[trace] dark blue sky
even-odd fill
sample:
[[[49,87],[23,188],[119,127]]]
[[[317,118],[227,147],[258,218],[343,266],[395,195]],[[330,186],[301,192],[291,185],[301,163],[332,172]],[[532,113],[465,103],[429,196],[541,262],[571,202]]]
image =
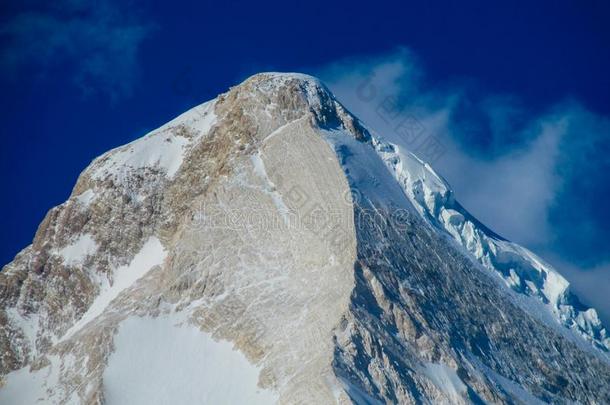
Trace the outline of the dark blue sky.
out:
[[[604,1],[494,2],[481,1],[409,2],[259,2],[233,1],[180,4],[176,2],[96,2],[95,6],[76,0],[63,0],[52,6],[37,1],[3,2],[0,20],[0,98],[2,115],[0,161],[3,223],[0,233],[0,263],[6,263],[29,242],[48,209],[66,200],[78,175],[92,159],[107,150],[141,136],[190,107],[211,98],[254,73],[267,70],[316,72],[337,61],[373,58],[408,47],[426,74],[417,84],[428,89],[468,88],[461,119],[477,130],[464,133],[460,141],[469,144],[472,153],[495,155],[528,139],[506,139],[495,144],[480,114],[479,101],[490,95],[507,94],[518,99],[519,120],[527,121],[559,104],[573,101],[589,113],[602,118],[610,115],[610,5]],[[570,178],[547,214],[552,222],[558,224],[548,248],[552,255],[575,266],[599,266],[610,262],[610,212],[607,208],[610,192],[604,169],[610,169],[607,125],[601,124],[591,130],[598,134],[590,139],[579,132],[577,136],[589,148],[555,171]]]

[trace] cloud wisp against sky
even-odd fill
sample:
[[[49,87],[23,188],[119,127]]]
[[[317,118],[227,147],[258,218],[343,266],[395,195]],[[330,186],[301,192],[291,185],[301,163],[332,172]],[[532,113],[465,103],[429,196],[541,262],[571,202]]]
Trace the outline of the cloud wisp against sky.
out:
[[[108,1],[91,3],[65,0],[53,4],[41,2],[37,7],[28,7],[27,11],[16,10],[13,16],[0,27],[0,38],[5,43],[0,54],[0,62],[4,71],[11,76],[24,72],[33,72],[37,75],[53,74],[53,69],[69,69],[74,82],[86,94],[101,91],[113,98],[131,94],[133,84],[137,76],[138,68],[137,63],[138,51],[143,40],[151,33],[153,26],[131,16],[118,7]]]
[[[610,283],[610,237],[607,233],[610,223],[610,216],[604,202],[610,197],[610,187],[604,179],[609,170],[610,120],[587,110],[576,101],[562,100],[542,111],[528,111],[514,95],[487,95],[471,81],[460,83],[435,83],[428,81],[421,64],[413,54],[404,48],[393,53],[373,58],[355,58],[330,64],[316,72],[344,104],[374,130],[389,140],[413,151],[413,144],[396,129],[398,120],[388,119],[381,104],[391,99],[400,118],[413,117],[426,135],[436,138],[443,146],[444,153],[434,157],[433,166],[452,186],[458,199],[470,212],[496,232],[535,251],[555,265],[569,278],[575,291],[584,297],[584,301],[597,307],[606,323],[610,325],[610,305],[604,295]]]

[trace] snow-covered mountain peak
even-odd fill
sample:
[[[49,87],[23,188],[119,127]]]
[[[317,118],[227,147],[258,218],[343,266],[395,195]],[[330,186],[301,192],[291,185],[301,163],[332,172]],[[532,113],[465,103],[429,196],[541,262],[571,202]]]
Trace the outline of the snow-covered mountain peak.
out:
[[[151,401],[231,403],[529,403],[610,403],[610,363],[607,357],[608,337],[594,310],[582,307],[570,293],[566,280],[532,253],[495,235],[460,207],[447,183],[424,161],[368,130],[314,77],[291,73],[259,73],[214,99],[194,108],[138,140],[100,155],[80,176],[69,200],[48,212],[33,240],[0,274],[0,403],[147,403]]]

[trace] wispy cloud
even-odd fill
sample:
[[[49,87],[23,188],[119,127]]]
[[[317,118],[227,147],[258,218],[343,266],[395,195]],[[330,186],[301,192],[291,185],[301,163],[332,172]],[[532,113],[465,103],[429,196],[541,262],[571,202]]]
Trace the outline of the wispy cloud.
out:
[[[49,5],[42,2],[38,4],[25,3],[28,7],[17,12],[0,27],[0,38],[6,44],[0,54],[0,62],[4,72],[14,75],[27,68],[43,73],[52,68],[67,66],[75,84],[79,86],[85,94],[96,92],[105,93],[114,99],[131,93],[133,84],[137,74],[137,58],[141,42],[153,31],[153,25],[142,21],[124,10],[107,1],[90,3],[73,0],[65,0]]]
[[[446,152],[432,164],[452,185],[458,198],[469,211],[499,234],[539,252],[558,258],[558,266],[569,268],[569,275],[582,292],[586,289],[591,302],[605,314],[610,316],[610,307],[601,290],[609,284],[601,282],[596,284],[593,280],[610,276],[606,263],[610,262],[610,237],[607,233],[610,223],[610,212],[605,203],[610,197],[610,183],[605,178],[610,169],[610,121],[589,111],[577,102],[561,100],[541,113],[532,114],[515,95],[486,94],[465,81],[458,85],[430,81],[421,64],[409,50],[401,49],[393,53],[373,58],[356,58],[340,61],[321,68],[316,72],[344,104],[378,133],[406,148],[410,148],[409,141],[379,111],[379,105],[389,97],[395,101],[401,116],[414,116],[429,136],[434,136],[445,146]],[[574,279],[579,275],[592,282],[579,282]]]

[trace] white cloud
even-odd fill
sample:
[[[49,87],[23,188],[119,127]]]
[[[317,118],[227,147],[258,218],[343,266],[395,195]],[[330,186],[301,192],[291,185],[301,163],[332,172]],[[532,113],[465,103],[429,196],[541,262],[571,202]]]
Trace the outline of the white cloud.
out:
[[[153,26],[128,16],[107,0],[92,4],[84,2],[65,0],[49,5],[43,5],[26,10],[13,16],[0,27],[0,37],[6,44],[0,53],[0,62],[6,73],[17,74],[25,67],[35,66],[43,75],[47,69],[66,64],[71,71],[75,83],[86,93],[100,91],[109,95],[113,98],[130,94],[137,71],[137,54],[141,43],[151,32]]]

